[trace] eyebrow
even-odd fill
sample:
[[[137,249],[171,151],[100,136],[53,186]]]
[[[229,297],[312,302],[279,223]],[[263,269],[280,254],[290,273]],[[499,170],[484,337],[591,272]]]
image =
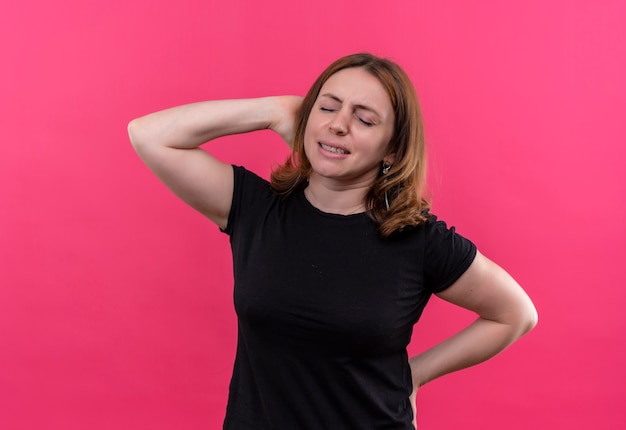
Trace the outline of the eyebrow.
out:
[[[355,108],[361,109],[369,111],[373,113],[379,117],[382,118],[382,116],[373,108],[369,106],[361,104],[357,104],[356,103]],[[337,96],[331,93],[325,93],[320,96],[322,97],[326,97],[334,100],[340,103],[343,103],[343,100]]]

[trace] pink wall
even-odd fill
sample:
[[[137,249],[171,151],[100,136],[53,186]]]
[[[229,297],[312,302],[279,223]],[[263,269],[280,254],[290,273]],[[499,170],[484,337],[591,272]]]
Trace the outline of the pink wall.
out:
[[[231,303],[231,268],[227,238],[168,192],[139,161],[128,143],[125,124],[134,117],[169,106],[204,99],[287,93],[303,94],[321,69],[338,56],[364,49],[399,61],[414,79],[425,110],[436,211],[518,278],[536,302],[541,322],[535,331],[490,363],[434,382],[419,393],[421,429],[614,429],[626,425],[625,331],[623,266],[626,231],[626,25],[626,4],[621,1],[528,0],[524,2],[410,1],[374,2],[210,1],[28,1],[6,1],[0,14],[0,257],[0,429],[213,429],[221,427],[235,345],[235,321]],[[270,132],[212,142],[211,150],[267,176],[271,164],[286,156],[286,148]],[[413,352],[440,340],[469,320],[468,314],[434,300],[416,331]]]

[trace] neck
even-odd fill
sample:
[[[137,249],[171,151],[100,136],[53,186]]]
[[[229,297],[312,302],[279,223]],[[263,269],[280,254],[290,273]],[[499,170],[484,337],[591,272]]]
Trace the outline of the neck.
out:
[[[366,209],[364,200],[368,187],[364,186],[338,187],[329,186],[314,178],[310,178],[309,184],[304,192],[307,199],[312,205],[323,212],[344,215],[348,215],[365,212]]]

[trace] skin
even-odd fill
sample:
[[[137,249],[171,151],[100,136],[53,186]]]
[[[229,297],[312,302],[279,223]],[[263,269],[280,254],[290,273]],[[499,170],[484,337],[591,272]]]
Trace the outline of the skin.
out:
[[[294,119],[302,99],[293,95],[252,99],[209,101],[176,107],[134,119],[129,125],[129,136],[136,151],[149,168],[177,195],[220,227],[226,227],[233,193],[233,173],[230,165],[222,162],[199,147],[204,143],[221,136],[267,129],[275,131],[287,142],[292,142]],[[363,70],[352,68],[338,72],[325,83],[309,117],[305,133],[305,150],[314,170],[305,193],[312,205],[325,212],[347,214],[365,211],[363,202],[366,191],[380,169],[381,162],[393,164],[394,154],[388,154],[387,147],[393,132],[393,110],[388,96],[378,80]],[[444,300],[474,312],[478,317],[469,327],[409,360],[415,390],[410,398],[414,405],[416,391],[421,386],[441,376],[482,362],[496,355],[536,325],[537,315],[534,305],[519,284],[503,269],[479,252],[468,270],[451,286],[437,295]]]
[[[378,79],[361,68],[350,68],[339,71],[328,79],[323,86],[308,119],[304,139],[304,148],[313,169],[305,194],[310,201],[321,210],[333,213],[345,214],[365,211],[364,197],[371,184],[379,173],[382,163],[392,164],[394,160],[393,154],[387,154],[388,144],[393,134],[394,112],[388,94]]]

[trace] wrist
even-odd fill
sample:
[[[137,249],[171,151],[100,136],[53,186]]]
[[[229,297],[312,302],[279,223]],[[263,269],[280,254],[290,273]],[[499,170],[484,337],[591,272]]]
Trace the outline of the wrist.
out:
[[[415,391],[430,381],[425,373],[425,366],[423,362],[423,354],[419,354],[409,359],[409,363],[410,367],[413,386]]]

